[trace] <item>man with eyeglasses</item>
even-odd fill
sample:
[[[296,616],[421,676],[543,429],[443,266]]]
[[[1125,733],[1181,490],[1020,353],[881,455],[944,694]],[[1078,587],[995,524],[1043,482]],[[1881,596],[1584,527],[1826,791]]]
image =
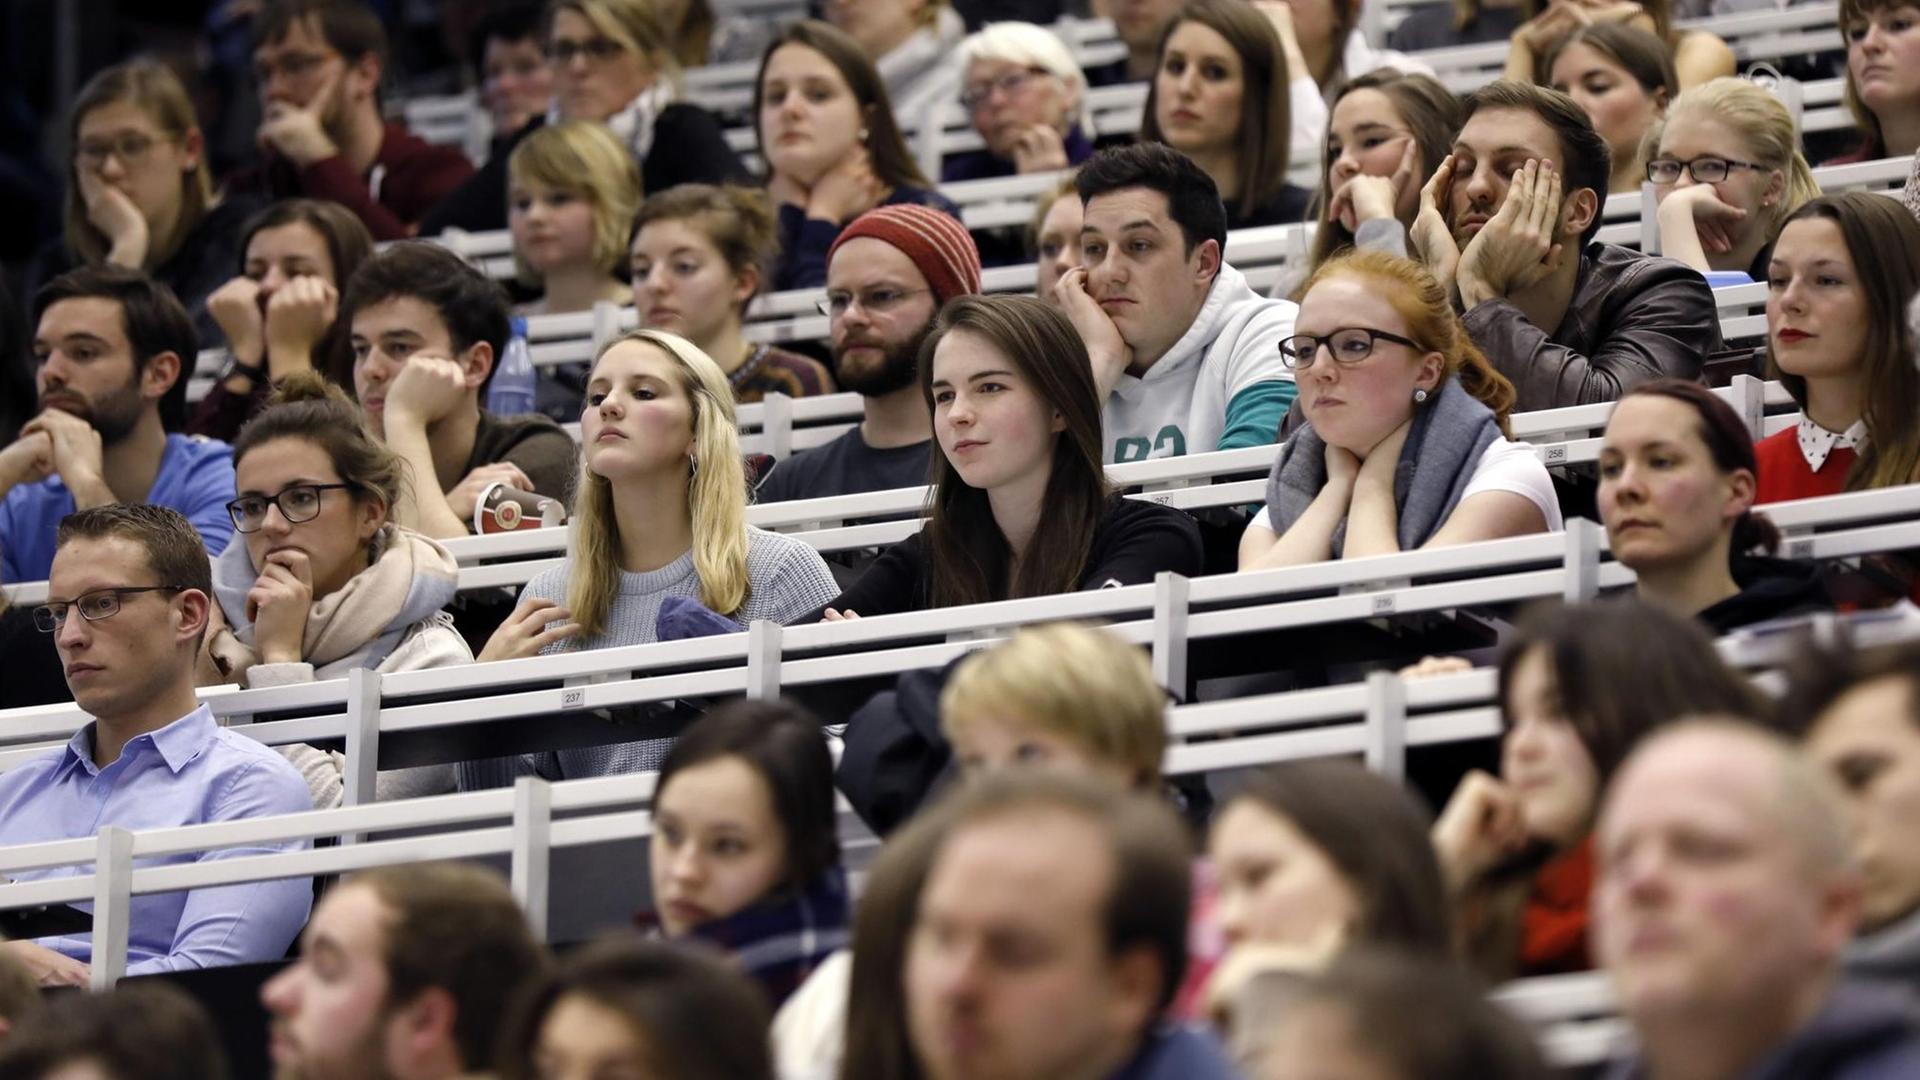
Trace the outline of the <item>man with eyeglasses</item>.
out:
[[[194,524],[209,554],[223,550],[233,530],[223,505],[234,492],[234,473],[228,444],[180,435],[188,373],[197,355],[197,337],[185,310],[166,287],[135,271],[105,265],[73,271],[51,281],[34,297],[32,354],[37,366],[38,412],[13,443],[0,450],[0,582],[44,581],[54,560],[56,525],[71,512],[114,503],[148,502],[177,509]]]
[[[358,215],[378,241],[411,237],[422,217],[474,174],[472,165],[458,148],[431,144],[382,119],[379,95],[387,54],[387,37],[377,15],[359,0],[275,0],[253,19],[253,60],[263,116],[257,139],[265,158],[259,168],[232,181],[232,190],[260,190],[275,198],[301,196],[338,202]]]
[[[932,434],[930,413],[916,377],[919,352],[942,304],[955,297],[981,291],[979,251],[963,225],[943,212],[915,204],[895,204],[871,210],[847,225],[828,252],[828,291],[819,306],[830,319],[831,344],[839,386],[863,395],[863,421],[831,442],[779,462],[759,484],[757,502],[766,503],[926,485]]]
[[[278,752],[220,725],[194,692],[196,660],[212,607],[210,564],[197,532],[181,514],[165,507],[116,504],[77,511],[61,522],[46,603],[32,612],[37,627],[50,634],[78,706],[91,718],[65,746],[0,773],[0,846],[86,838],[108,825],[141,831],[300,812],[312,809],[306,782]],[[136,975],[272,960],[284,956],[310,911],[312,888],[306,877],[134,896],[130,910],[126,973]],[[86,985],[94,958],[91,932],[0,944],[0,948],[27,966],[42,985]],[[304,839],[140,859],[142,866],[197,863],[305,849]],[[69,877],[92,869],[81,866],[13,872],[14,881]]]
[[[1682,262],[1595,241],[1610,177],[1609,150],[1578,106],[1565,95],[1545,88],[1499,80],[1472,94],[1451,154],[1428,181],[1411,235],[1423,261],[1442,283],[1451,285],[1464,324],[1476,345],[1517,390],[1516,412],[1612,400],[1639,384],[1662,376],[1699,380],[1706,357],[1722,348],[1715,300],[1702,275]]]

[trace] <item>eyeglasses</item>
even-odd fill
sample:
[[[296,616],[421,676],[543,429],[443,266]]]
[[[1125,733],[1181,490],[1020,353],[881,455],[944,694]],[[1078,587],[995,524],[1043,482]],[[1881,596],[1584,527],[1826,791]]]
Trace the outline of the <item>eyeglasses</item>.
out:
[[[1281,340],[1279,344],[1283,365],[1291,370],[1302,370],[1314,365],[1320,346],[1326,346],[1335,363],[1342,366],[1357,364],[1371,356],[1376,340],[1384,340],[1418,349],[1417,343],[1403,336],[1370,328],[1350,327],[1337,329],[1327,335],[1298,334]]]
[[[584,55],[591,61],[598,63],[607,62],[624,53],[627,49],[619,43],[607,37],[595,37],[582,42],[561,38],[552,39],[547,45],[545,51],[547,58],[556,65],[567,66],[577,57]]]
[[[264,526],[269,506],[278,506],[283,517],[289,524],[298,524],[314,519],[320,513],[323,491],[342,489],[356,489],[358,485],[347,483],[291,485],[273,496],[247,495],[228,502],[226,507],[235,526],[242,533],[254,533]]]
[[[82,141],[75,150],[76,163],[86,168],[97,170],[104,168],[107,157],[111,155],[126,165],[138,164],[161,140],[142,133],[128,132],[112,138]]]
[[[70,602],[52,602],[32,608],[34,624],[42,632],[55,632],[66,623],[69,608],[77,609],[86,622],[95,622],[112,617],[120,610],[123,596],[148,592],[180,592],[187,586],[112,587],[93,590],[81,595]]]
[[[974,111],[987,102],[996,90],[1009,96],[1017,93],[1030,79],[1053,74],[1044,68],[1028,68],[1010,71],[983,83],[968,86],[959,96],[959,104],[968,111]]]
[[[1761,170],[1766,167],[1759,164],[1711,156],[1702,156],[1685,161],[1668,158],[1653,159],[1647,162],[1646,169],[1647,180],[1657,184],[1669,184],[1677,182],[1684,169],[1698,183],[1716,183],[1725,180],[1733,168]]]
[[[253,69],[256,82],[263,86],[271,82],[277,73],[294,82],[302,81],[314,73],[317,68],[331,58],[330,53],[290,53],[277,60],[257,60]]]
[[[910,297],[931,292],[931,289],[902,290],[885,287],[878,287],[863,291],[856,295],[843,290],[830,291],[825,298],[816,302],[817,310],[833,319],[842,316],[856,303],[869,314],[884,313],[895,308]]]

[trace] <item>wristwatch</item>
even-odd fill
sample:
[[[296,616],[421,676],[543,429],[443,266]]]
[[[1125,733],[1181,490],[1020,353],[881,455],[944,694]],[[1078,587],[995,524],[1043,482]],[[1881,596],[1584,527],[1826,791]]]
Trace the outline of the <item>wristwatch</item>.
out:
[[[229,365],[225,377],[229,377],[235,374],[245,375],[256,384],[265,383],[268,373],[268,366],[264,356],[259,363],[252,365],[245,364],[235,355],[230,354]]]

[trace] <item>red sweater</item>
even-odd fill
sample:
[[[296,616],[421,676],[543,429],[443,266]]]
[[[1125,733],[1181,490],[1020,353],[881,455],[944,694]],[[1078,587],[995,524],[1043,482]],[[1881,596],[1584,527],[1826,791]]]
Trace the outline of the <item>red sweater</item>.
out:
[[[1855,450],[1836,446],[1818,472],[1811,470],[1798,445],[1797,428],[1786,428],[1756,443],[1754,448],[1759,468],[1756,504],[1764,504],[1837,494],[1843,492],[1848,474],[1856,458]]]
[[[458,148],[427,143],[397,123],[387,123],[377,160],[367,174],[356,174],[343,155],[317,161],[303,170],[286,158],[271,152],[260,166],[232,179],[229,189],[261,191],[275,199],[302,196],[336,202],[357,214],[377,242],[412,237],[416,225],[427,213],[474,174],[474,166]],[[369,181],[379,173],[377,194]]]

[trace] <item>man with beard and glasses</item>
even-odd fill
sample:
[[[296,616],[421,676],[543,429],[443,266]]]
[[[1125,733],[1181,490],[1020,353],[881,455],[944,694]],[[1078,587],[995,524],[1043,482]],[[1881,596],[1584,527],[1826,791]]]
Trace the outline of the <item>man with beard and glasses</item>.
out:
[[[545,958],[505,883],[493,872],[469,864],[439,863],[387,867],[359,873],[326,894],[305,930],[300,959],[264,985],[260,998],[272,1017],[270,1048],[278,1080],[438,1080],[493,1071],[498,1033],[519,990],[544,970]]]
[[[926,485],[932,433],[929,405],[916,381],[918,354],[940,307],[952,297],[980,292],[981,268],[977,248],[962,224],[944,213],[914,204],[897,204],[869,211],[848,224],[829,251],[827,294],[821,309],[829,316],[836,379],[841,387],[864,397],[863,421],[831,442],[778,463],[758,486],[757,502],[766,503]]]
[[[1441,282],[1451,284],[1470,338],[1518,391],[1514,411],[1530,411],[1616,399],[1636,385],[1661,377],[1700,378],[1705,358],[1722,347],[1716,304],[1702,275],[1679,261],[1595,241],[1610,174],[1609,150],[1580,108],[1564,93],[1516,82],[1499,80],[1467,98],[1467,118],[1451,150],[1425,187],[1412,238],[1428,267]]]
[[[225,505],[236,489],[228,444],[181,435],[187,377],[197,356],[196,333],[186,311],[166,287],[136,271],[104,265],[72,271],[49,282],[34,298],[32,353],[36,363],[39,412],[0,455],[0,582],[46,580],[54,557],[56,526],[70,512],[115,503],[150,503],[178,510],[193,524],[211,555],[223,550],[233,530]]]
[[[253,62],[263,117],[257,138],[263,157],[260,166],[229,184],[231,190],[261,191],[275,198],[300,196],[337,202],[358,215],[377,241],[410,237],[425,214],[471,177],[475,168],[458,148],[431,144],[382,119],[379,91],[386,61],[387,37],[376,12],[357,0],[276,0],[253,18]]]

